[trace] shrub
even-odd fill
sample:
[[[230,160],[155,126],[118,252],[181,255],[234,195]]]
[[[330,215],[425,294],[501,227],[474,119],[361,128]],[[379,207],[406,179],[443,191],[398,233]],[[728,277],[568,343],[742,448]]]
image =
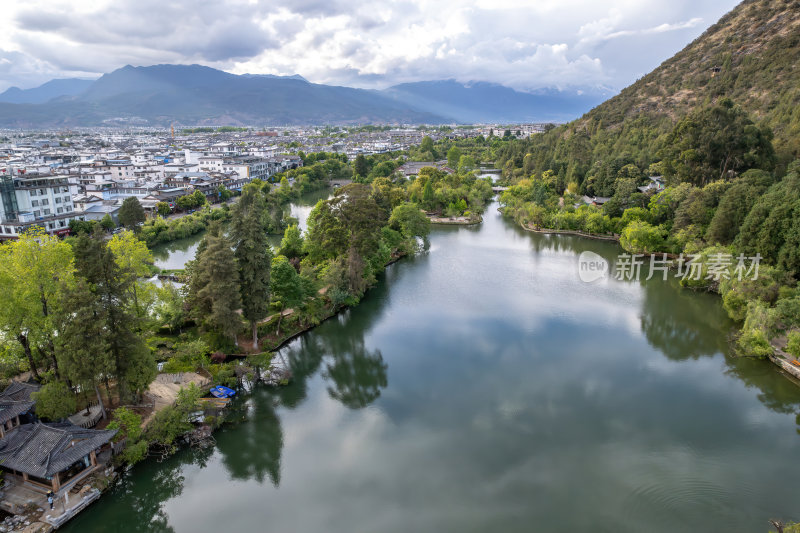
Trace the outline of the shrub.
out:
[[[743,331],[740,337],[737,344],[742,355],[761,358],[766,357],[771,354],[773,350],[763,330],[755,328],[751,328]]]
[[[32,393],[31,397],[36,403],[35,410],[38,417],[47,419],[54,421],[67,417],[75,413],[77,408],[75,395],[64,382],[52,382],[46,384],[37,392]]]
[[[787,349],[788,353],[789,353],[796,358],[800,358],[800,331],[796,330],[790,332],[788,336]]]

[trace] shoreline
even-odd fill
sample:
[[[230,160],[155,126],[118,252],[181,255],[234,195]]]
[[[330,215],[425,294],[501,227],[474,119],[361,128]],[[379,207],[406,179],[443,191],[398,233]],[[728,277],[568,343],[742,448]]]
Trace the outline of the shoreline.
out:
[[[460,225],[464,226],[475,225],[482,223],[482,215],[478,215],[477,219],[471,217],[467,219],[463,217],[427,217],[431,224],[442,225]]]
[[[772,352],[766,357],[770,362],[781,370],[784,375],[788,375],[787,377],[797,385],[800,386],[800,366],[795,366],[785,357],[786,353],[770,341]],[[536,229],[521,223],[515,223],[525,231],[540,234],[567,235],[608,242],[613,242],[619,244],[619,236],[605,236],[572,230]],[[674,254],[665,254],[671,259],[678,257]],[[661,253],[648,253],[644,256],[661,255]],[[719,297],[719,292],[709,290]],[[740,357],[750,357],[752,356],[744,355]]]
[[[311,323],[302,327],[298,330],[291,333],[276,344],[271,347],[262,346],[262,350],[258,353],[269,352],[276,352],[301,335],[313,329],[341,313],[351,308],[352,306],[346,305],[342,305],[331,310],[330,314],[321,318],[317,324]],[[384,268],[386,268],[398,262],[408,254],[403,254],[390,260],[386,264]],[[366,295],[369,289],[363,294]]]
[[[588,233],[575,230],[561,230],[541,228],[537,229],[521,223],[518,225],[526,231],[541,234],[545,234],[566,235],[577,236],[590,239],[619,243],[620,236],[614,235],[604,235]]]

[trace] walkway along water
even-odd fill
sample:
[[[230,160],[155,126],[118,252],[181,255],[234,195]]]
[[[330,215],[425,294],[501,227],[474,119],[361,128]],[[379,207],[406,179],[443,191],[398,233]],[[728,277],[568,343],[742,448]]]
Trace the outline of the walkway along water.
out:
[[[65,527],[64,531],[201,532],[222,530],[315,532],[498,531],[564,531],[767,531],[767,518],[799,519],[795,492],[800,464],[785,459],[800,452],[796,415],[800,410],[800,390],[767,362],[731,357],[727,337],[732,328],[717,297],[682,290],[672,281],[581,283],[576,258],[588,249],[610,260],[619,253],[616,244],[573,237],[528,233],[501,218],[494,204],[487,209],[482,226],[433,228],[429,253],[393,264],[360,304],[287,344],[281,351],[296,379],[284,389],[257,388],[236,404],[235,422],[215,434],[215,447],[185,450],[165,461],[138,464],[120,485]]]

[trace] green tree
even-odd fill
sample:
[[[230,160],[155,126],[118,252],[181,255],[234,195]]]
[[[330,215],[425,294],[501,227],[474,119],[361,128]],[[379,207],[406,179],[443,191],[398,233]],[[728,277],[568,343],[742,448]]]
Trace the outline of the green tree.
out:
[[[475,169],[477,165],[473,157],[469,155],[462,155],[459,160],[457,170],[461,173],[466,173],[471,171]]]
[[[207,199],[204,193],[199,190],[195,190],[192,195],[194,201],[194,205],[198,207],[207,204]]]
[[[138,230],[138,226],[145,221],[146,218],[144,210],[139,201],[138,198],[132,196],[124,199],[118,215],[119,220],[122,225],[131,230]]]
[[[438,154],[434,146],[433,140],[428,136],[424,136],[421,142],[420,149],[421,153],[430,153],[434,159],[438,159]]]
[[[171,212],[171,208],[167,202],[159,202],[156,204],[156,208],[159,215],[163,217],[167,217]]]
[[[280,327],[283,316],[286,309],[295,307],[300,305],[304,297],[304,293],[302,280],[295,269],[288,261],[286,257],[279,255],[272,260],[272,274],[270,283],[270,287],[272,292],[273,302],[278,309],[279,315],[277,326],[277,334],[280,335]]]
[[[124,231],[115,235],[108,241],[107,245],[120,269],[120,274],[126,277],[126,283],[130,287],[134,308],[139,318],[143,318],[144,312],[139,300],[140,293],[149,290],[149,285],[144,287],[140,279],[151,274],[151,268],[154,262],[152,254],[144,242],[138,239],[132,231]]]
[[[112,230],[116,227],[115,223],[110,215],[111,214],[106,213],[100,222],[100,226],[105,230],[110,232]]]
[[[125,439],[125,448],[122,454],[122,458],[127,464],[131,465],[143,460],[146,456],[149,447],[147,441],[141,438],[143,433],[142,426],[142,417],[125,407],[120,407],[115,410],[113,420],[108,424],[107,429],[112,430],[117,430],[118,432],[114,440],[118,442]]]
[[[646,222],[639,220],[635,220],[624,229],[620,238],[620,244],[626,250],[633,253],[651,253],[663,250],[664,242],[664,238],[663,231],[659,228],[653,226]]]
[[[188,269],[189,279],[189,288],[187,303],[194,318],[207,327],[221,332],[236,341],[236,336],[241,326],[240,316],[237,312],[242,306],[240,289],[239,273],[235,255],[231,248],[229,240],[224,237],[219,223],[215,222],[210,226],[195,260]]]
[[[459,163],[462,156],[462,151],[456,146],[454,145],[448,150],[447,155],[448,167],[454,170],[458,170]]]
[[[787,351],[797,359],[800,359],[800,331],[794,330],[788,334],[787,341]]]
[[[767,261],[781,266],[790,273],[800,273],[800,190],[800,161],[790,164],[788,173],[782,181],[770,187],[755,203],[745,218],[740,231],[734,243],[739,251],[753,257],[757,252]]]
[[[422,202],[425,207],[429,209],[433,207],[434,201],[434,195],[432,183],[432,180],[429,179],[426,183],[423,189]]]
[[[267,316],[269,305],[270,267],[271,269],[272,254],[263,225],[266,207],[263,194],[256,184],[248,184],[243,190],[241,198],[232,210],[232,218],[230,228],[230,236],[237,264],[243,316],[251,323],[254,349],[258,347],[258,322]]]
[[[233,193],[223,185],[219,185],[216,191],[219,201],[224,202],[232,197]]]
[[[58,335],[57,325],[58,313],[65,290],[73,284],[75,268],[72,249],[69,244],[45,233],[42,229],[35,229],[24,234],[17,240],[0,247],[0,325],[7,338],[16,339],[22,347],[34,375],[38,375],[36,362],[33,355],[34,349],[41,353],[53,366],[58,378],[59,370],[54,341]]]
[[[405,203],[398,206],[393,210],[388,224],[394,229],[400,232],[407,237],[419,237],[426,238],[430,231],[430,221],[416,204]]]
[[[736,237],[746,217],[758,199],[773,181],[769,173],[759,170],[749,170],[742,175],[725,193],[721,199],[707,230],[706,239],[709,243],[730,244]]]
[[[35,410],[38,417],[47,419],[53,421],[58,421],[74,414],[77,408],[75,395],[65,383],[59,381],[55,381],[44,385],[39,391],[31,394],[31,398],[36,402]]]
[[[369,174],[369,165],[367,160],[363,154],[358,154],[355,159],[353,166],[354,170],[354,174],[358,176],[365,177]]]
[[[184,387],[179,390],[175,404],[158,412],[147,427],[144,438],[155,446],[159,447],[166,453],[173,453],[177,448],[176,441],[194,428],[190,417],[198,408],[199,400],[205,392],[193,383],[188,387]]]
[[[667,139],[664,151],[665,169],[667,175],[701,186],[718,179],[728,179],[729,173],[736,174],[752,168],[771,170],[775,164],[775,153],[771,142],[773,133],[767,128],[755,126],[745,112],[728,98],[723,98],[715,105],[697,110],[679,121]]]
[[[280,254],[290,259],[301,257],[303,254],[304,241],[299,228],[297,225],[291,225],[286,228],[280,247]]]
[[[165,282],[158,290],[158,297],[154,311],[159,321],[159,324],[167,327],[170,332],[180,328],[185,323],[184,299],[179,289],[173,284],[169,282]]]
[[[87,282],[90,295],[95,299],[99,317],[103,322],[104,344],[108,350],[108,356],[112,362],[120,399],[125,402],[140,395],[155,375],[155,362],[140,336],[136,333],[139,328],[139,318],[130,310],[134,307],[131,302],[133,277],[119,266],[113,253],[101,236],[90,237],[86,235],[80,235],[74,245],[76,271]]]
[[[114,363],[110,356],[110,348],[105,329],[107,321],[106,311],[100,300],[94,297],[87,281],[80,277],[74,288],[70,290],[65,300],[67,311],[64,315],[61,333],[58,338],[60,365],[66,378],[72,383],[80,386],[85,391],[94,391],[104,419],[106,417],[105,409],[98,385],[115,373]]]

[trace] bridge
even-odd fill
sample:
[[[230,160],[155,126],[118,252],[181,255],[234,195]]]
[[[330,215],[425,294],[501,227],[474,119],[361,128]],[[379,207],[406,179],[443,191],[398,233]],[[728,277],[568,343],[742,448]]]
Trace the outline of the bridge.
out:
[[[510,188],[506,187],[494,186],[496,187],[492,187],[493,192],[496,193],[501,193],[509,189]]]

